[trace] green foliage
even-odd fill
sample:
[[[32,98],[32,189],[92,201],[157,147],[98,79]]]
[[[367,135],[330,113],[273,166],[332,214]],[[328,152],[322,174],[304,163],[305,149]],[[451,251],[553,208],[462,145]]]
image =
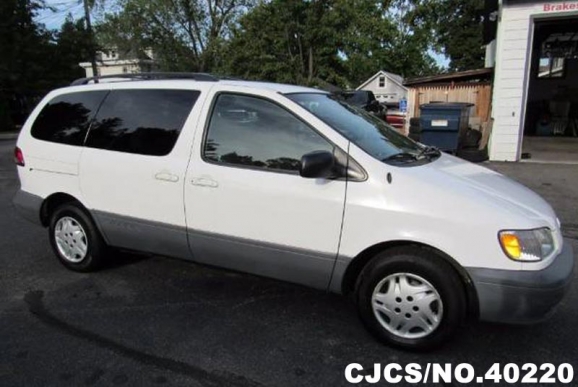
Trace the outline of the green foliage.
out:
[[[89,62],[94,49],[91,38],[86,28],[84,19],[75,20],[69,15],[59,31],[55,35],[56,43],[52,48],[54,55],[53,64],[50,66],[52,70],[49,76],[52,84],[58,86],[67,86],[72,80],[85,76],[85,70],[78,65],[82,62]]]
[[[43,4],[39,2],[30,0],[1,0],[0,6],[0,130],[12,130],[15,122],[20,121],[22,114],[14,107],[22,105],[22,101],[28,96],[41,91],[46,86],[43,82],[38,80],[45,70],[44,65],[47,60],[48,46],[50,34],[33,22],[33,17]]]
[[[301,84],[316,84],[319,79],[347,87],[356,86],[381,69],[407,76],[429,75],[438,71],[435,61],[427,52],[431,47],[429,32],[414,22],[407,7],[415,8],[410,2],[401,0],[381,2],[370,0],[324,0],[310,1],[288,0],[273,0],[254,9],[242,18],[223,56],[227,60],[223,67],[224,71],[246,78],[273,80]]]
[[[343,61],[338,55],[338,50],[341,44],[341,36],[335,32],[340,28],[341,21],[332,1],[305,2],[298,0],[274,0],[269,3],[260,5],[242,18],[229,43],[224,46],[223,59],[219,71],[244,78],[268,80],[280,82],[315,85],[319,79],[334,83],[342,83],[345,79]]]
[[[430,28],[432,32],[432,37],[436,47],[450,59],[449,70],[454,71],[461,71],[480,68],[484,66],[483,28],[483,20],[484,0],[433,0],[422,3],[414,12],[414,18]]]
[[[472,0],[465,2],[454,0],[447,0],[444,5],[448,12],[441,15],[442,20],[439,22],[438,37],[440,44],[444,47],[444,51],[451,60],[450,64],[450,68],[457,71],[481,68],[484,64],[484,58],[485,52],[483,46],[483,16],[484,0]],[[453,17],[448,17],[454,10]]]
[[[380,70],[384,70],[401,75],[406,78],[429,75],[440,71],[430,53],[433,47],[429,27],[415,18],[414,14],[423,1],[408,0],[371,1],[366,0],[347,1],[349,24],[343,31],[344,37],[344,45],[342,49],[347,58],[348,77],[355,86]]]
[[[252,7],[256,0],[179,0],[119,0],[120,12],[106,15],[104,22],[97,29],[101,45],[116,46],[123,50],[140,50],[151,48],[162,69],[170,71],[211,71],[220,60],[220,53],[226,38],[240,15]]]
[[[39,99],[50,90],[69,84],[75,78],[84,76],[84,71],[78,66],[79,62],[88,60],[88,49],[90,42],[82,20],[75,22],[69,17],[59,32],[51,32],[35,22],[34,18],[38,11],[44,7],[44,3],[36,0],[1,0],[0,5],[0,58],[0,130],[12,130],[15,124],[21,124],[30,110]]]
[[[344,86],[354,86],[381,69],[407,76],[429,75],[440,70],[429,53],[433,46],[432,39],[425,23],[419,24],[413,13],[420,3],[413,0],[376,1],[372,0],[276,0],[266,1],[248,0],[204,1],[182,0],[120,0],[121,11],[106,16],[104,23],[97,27],[100,44],[104,46],[115,46],[125,50],[152,48],[160,68],[169,71],[208,71],[248,78],[314,85],[324,81]]]
[[[482,29],[483,0],[159,0],[117,0],[117,12],[105,15],[102,23],[96,27],[100,45],[126,51],[138,52],[151,48],[161,71],[205,71],[248,78],[309,85],[322,85],[327,82],[344,87],[354,87],[381,69],[408,77],[428,75],[441,71],[431,54],[439,52],[450,58],[450,70],[466,70],[483,66]],[[33,21],[37,12],[47,5],[41,0],[1,0],[0,5],[0,125],[0,131],[10,128],[14,122],[21,122],[24,104],[28,108],[47,91],[64,85],[85,74],[77,63],[88,62],[94,49],[83,20],[74,21],[70,16],[58,32],[49,31]],[[104,0],[91,0],[88,6],[103,9]]]

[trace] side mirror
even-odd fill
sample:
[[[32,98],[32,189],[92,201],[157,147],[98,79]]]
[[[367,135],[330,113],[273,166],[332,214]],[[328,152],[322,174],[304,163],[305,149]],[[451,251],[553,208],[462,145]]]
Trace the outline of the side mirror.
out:
[[[326,151],[314,151],[302,156],[300,164],[300,175],[305,178],[329,178],[334,176],[335,160],[333,153]]]

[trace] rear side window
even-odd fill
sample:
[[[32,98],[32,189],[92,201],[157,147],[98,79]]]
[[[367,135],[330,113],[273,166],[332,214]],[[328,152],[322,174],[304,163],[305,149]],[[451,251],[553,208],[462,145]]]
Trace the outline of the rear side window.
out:
[[[34,138],[57,143],[72,145],[82,145],[84,141],[90,122],[103,99],[106,95],[108,91],[92,91],[90,92],[81,92],[62,95],[56,97],[49,102],[42,110],[32,125],[31,133]]]
[[[101,107],[90,130],[85,146],[96,148],[129,153],[156,156],[164,156],[171,152],[186,120],[200,93],[192,90],[134,89],[130,90],[112,90]]]

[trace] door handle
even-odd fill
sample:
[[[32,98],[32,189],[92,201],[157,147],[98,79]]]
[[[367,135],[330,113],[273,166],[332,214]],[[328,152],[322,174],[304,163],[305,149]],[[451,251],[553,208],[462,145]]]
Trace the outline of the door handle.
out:
[[[178,176],[167,172],[160,172],[156,174],[155,175],[155,179],[158,180],[172,182],[178,182],[179,178]]]
[[[215,188],[218,187],[218,182],[210,178],[201,177],[199,178],[192,178],[191,180],[191,184],[193,185],[207,187]]]

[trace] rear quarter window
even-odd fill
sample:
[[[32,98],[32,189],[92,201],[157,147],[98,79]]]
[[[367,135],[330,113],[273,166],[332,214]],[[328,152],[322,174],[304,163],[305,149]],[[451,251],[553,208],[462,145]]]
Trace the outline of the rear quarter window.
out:
[[[185,122],[201,92],[192,90],[134,89],[130,90],[112,90],[102,105],[91,127],[86,143],[88,147],[128,153],[156,156],[163,156],[169,154],[173,148]]]
[[[108,91],[89,91],[61,95],[54,98],[47,104],[43,108],[33,123],[31,131],[32,136],[37,139],[51,142],[78,146],[83,144],[90,123],[102,101],[106,95]]]

